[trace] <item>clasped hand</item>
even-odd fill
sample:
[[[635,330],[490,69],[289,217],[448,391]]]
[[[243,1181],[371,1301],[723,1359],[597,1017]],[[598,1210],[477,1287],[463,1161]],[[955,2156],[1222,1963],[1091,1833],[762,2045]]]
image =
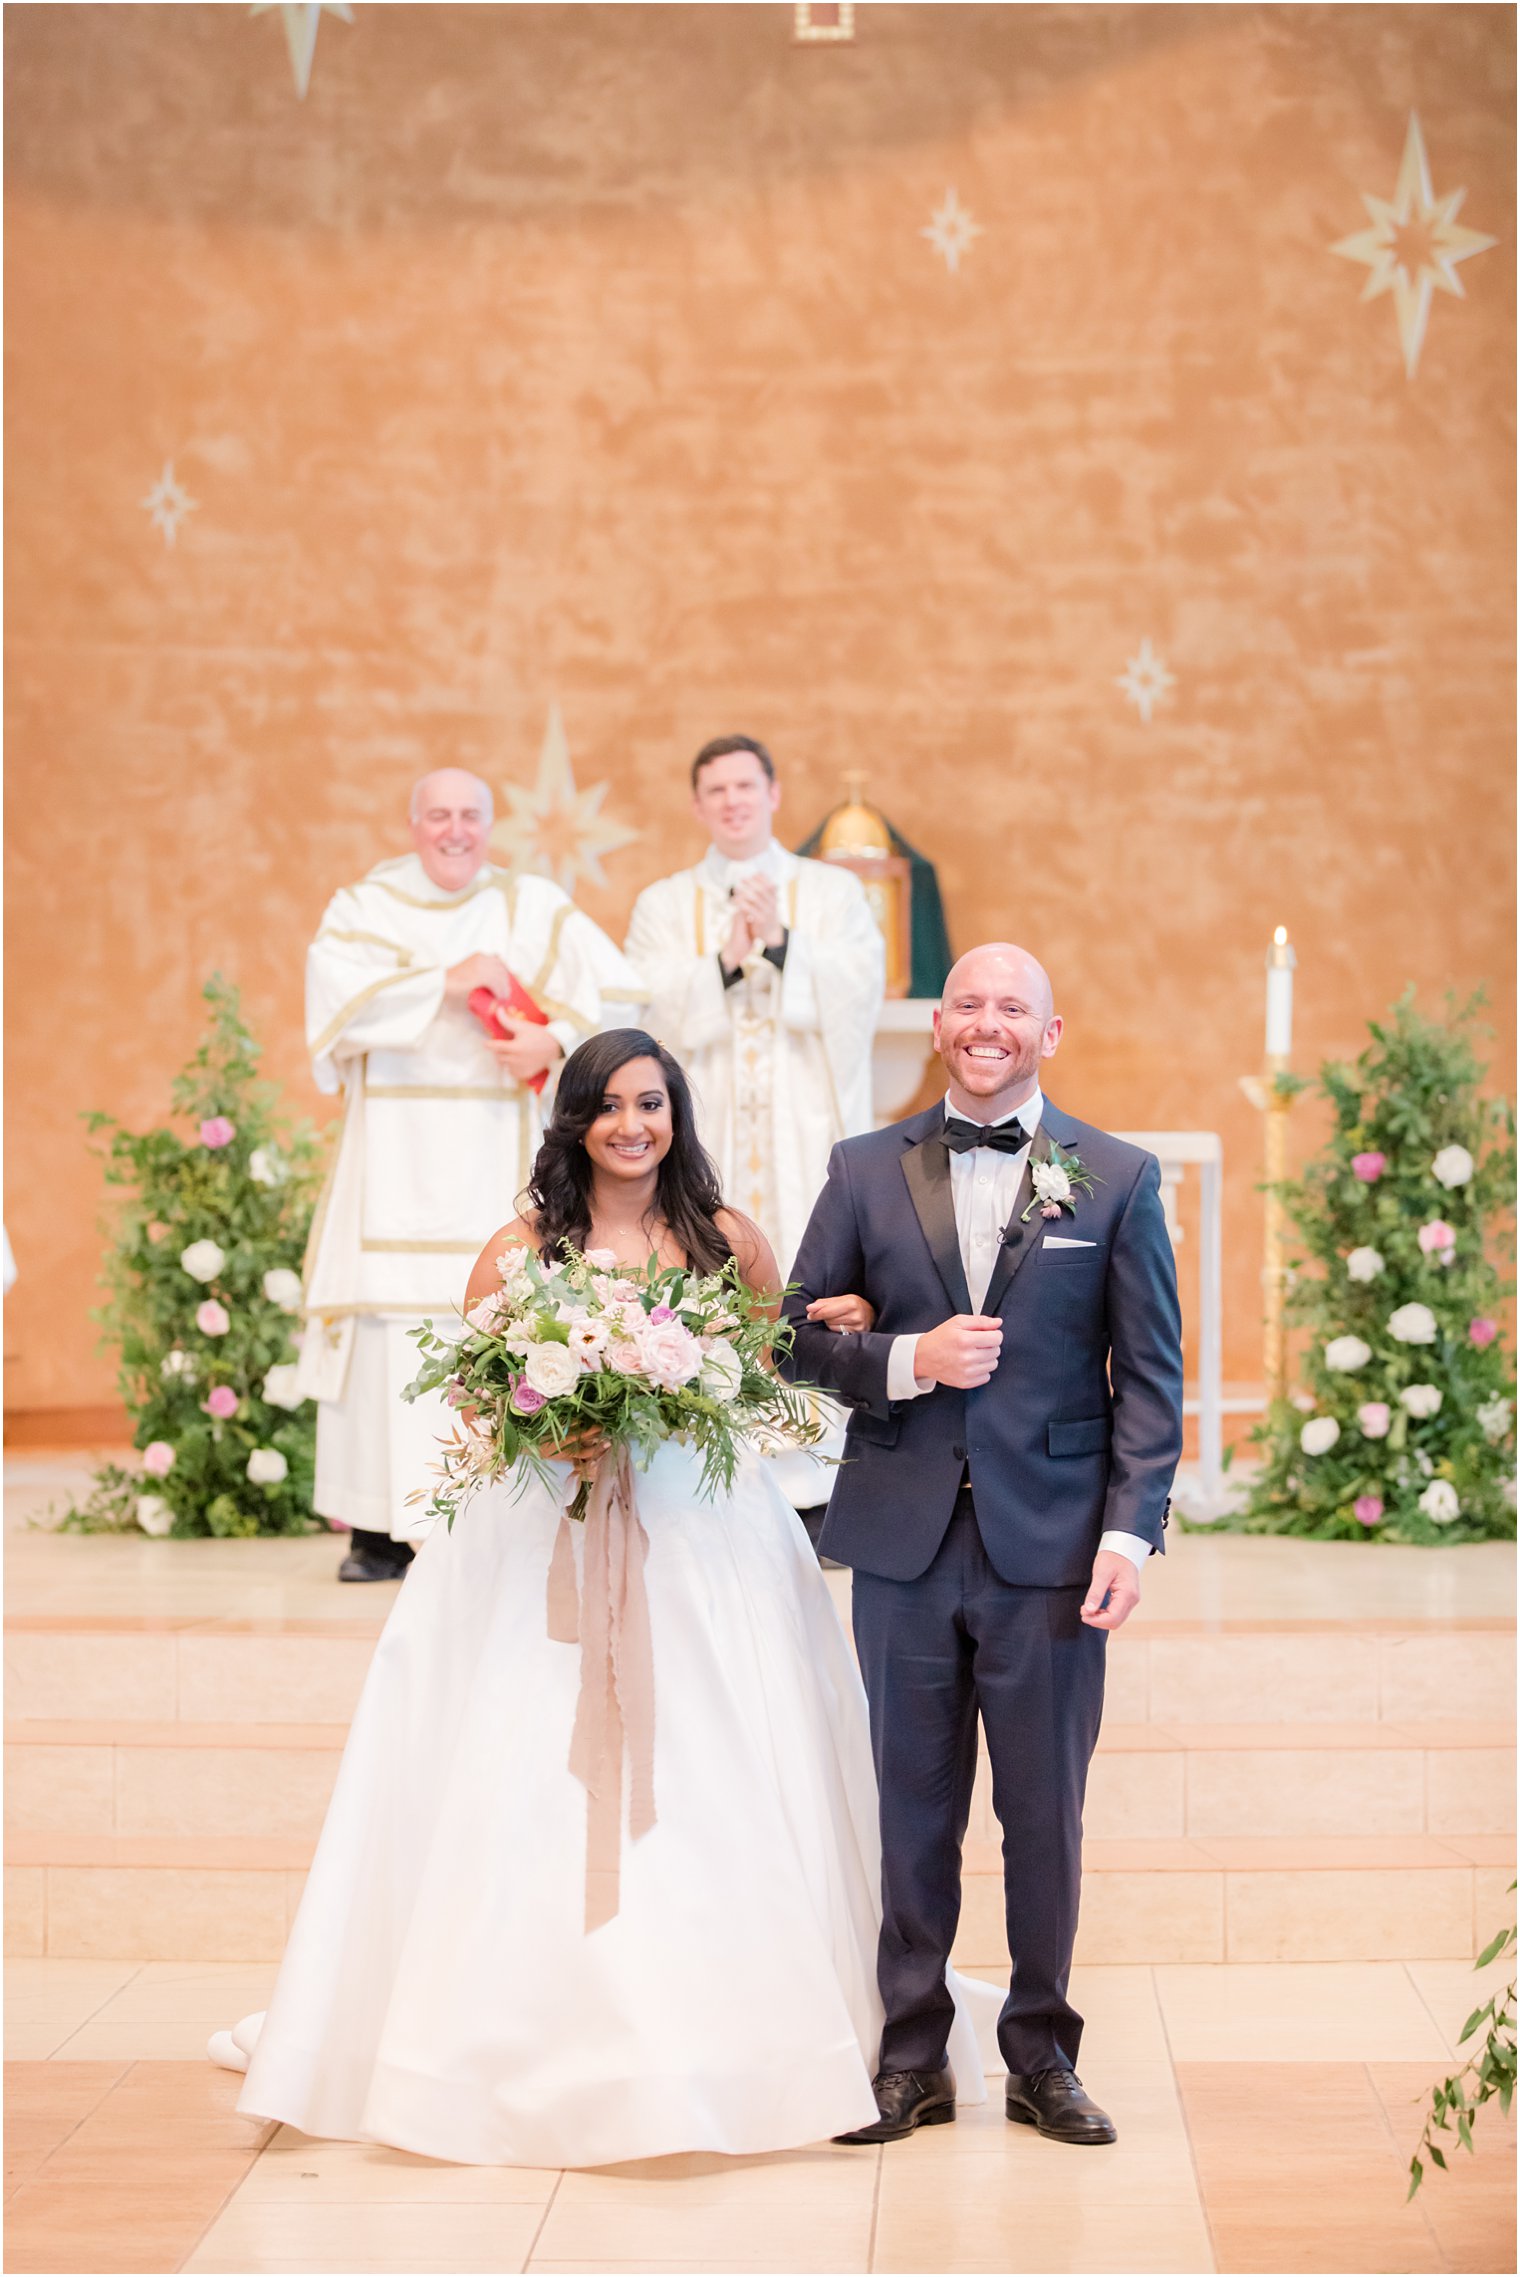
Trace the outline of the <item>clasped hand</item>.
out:
[[[737,970],[757,942],[763,947],[780,948],[785,936],[780,916],[776,887],[772,881],[759,874],[744,879],[734,890],[732,898],[733,919],[722,953],[722,961],[729,970]]]

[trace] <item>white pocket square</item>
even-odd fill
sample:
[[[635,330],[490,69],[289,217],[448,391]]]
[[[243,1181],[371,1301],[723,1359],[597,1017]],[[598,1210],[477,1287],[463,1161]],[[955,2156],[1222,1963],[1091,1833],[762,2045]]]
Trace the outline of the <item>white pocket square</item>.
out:
[[[1062,1249],[1091,1249],[1097,1246],[1094,1241],[1047,1235],[1044,1246],[1047,1250]]]

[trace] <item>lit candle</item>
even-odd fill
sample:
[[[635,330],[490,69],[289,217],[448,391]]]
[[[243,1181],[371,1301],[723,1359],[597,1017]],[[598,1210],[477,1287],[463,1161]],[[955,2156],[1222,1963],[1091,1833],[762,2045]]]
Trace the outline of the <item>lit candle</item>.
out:
[[[1267,958],[1266,1038],[1265,1048],[1268,1057],[1286,1058],[1291,1054],[1292,1031],[1293,973],[1297,960],[1284,926],[1277,926]]]

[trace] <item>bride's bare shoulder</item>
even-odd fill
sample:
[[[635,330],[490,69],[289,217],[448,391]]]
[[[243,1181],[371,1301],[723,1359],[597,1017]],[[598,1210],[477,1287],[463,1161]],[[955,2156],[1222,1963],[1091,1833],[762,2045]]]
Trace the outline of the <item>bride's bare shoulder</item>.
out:
[[[774,1254],[762,1230],[743,1213],[725,1205],[715,1213],[715,1223],[730,1244],[742,1278],[750,1287],[771,1294],[780,1288],[779,1272]]]
[[[503,1284],[498,1260],[507,1249],[516,1246],[536,1251],[537,1238],[534,1220],[529,1216],[520,1215],[493,1233],[485,1243],[472,1269],[465,1295],[465,1310]]]

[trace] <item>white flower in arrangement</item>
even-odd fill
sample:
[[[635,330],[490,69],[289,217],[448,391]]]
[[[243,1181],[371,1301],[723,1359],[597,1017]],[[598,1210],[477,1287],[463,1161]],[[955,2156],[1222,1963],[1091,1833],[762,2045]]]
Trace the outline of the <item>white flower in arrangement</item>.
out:
[[[1486,1440],[1493,1444],[1499,1444],[1507,1435],[1510,1427],[1511,1413],[1510,1403],[1506,1398],[1495,1396],[1479,1406],[1475,1414],[1475,1419]]]
[[[588,1250],[583,1253],[587,1263],[600,1272],[615,1272],[619,1261],[614,1251],[603,1248]]]
[[[531,1388],[545,1398],[560,1396],[570,1391],[578,1381],[582,1371],[580,1362],[568,1346],[557,1342],[535,1343],[529,1346],[525,1356],[524,1371]]]
[[[1418,1507],[1436,1524],[1449,1524],[1460,1514],[1460,1503],[1455,1488],[1448,1480],[1436,1479],[1418,1497]]]
[[[703,1363],[703,1351],[696,1338],[676,1319],[657,1323],[652,1317],[639,1339],[645,1374],[659,1389],[676,1390],[697,1376]]]
[[[1415,1467],[1424,1477],[1428,1478],[1434,1475],[1435,1466],[1431,1457],[1422,1449],[1415,1449],[1413,1456],[1413,1462]]]
[[[1517,1508],[1517,1479],[1512,1475],[1501,1481],[1501,1496],[1507,1507],[1513,1511]]]
[[[300,1275],[288,1268],[272,1268],[263,1275],[262,1285],[264,1294],[268,1300],[288,1312],[297,1312],[302,1305],[304,1294],[303,1284]]]
[[[298,1368],[295,1363],[272,1366],[266,1374],[261,1389],[261,1396],[267,1403],[289,1411],[294,1411],[304,1403],[304,1396],[297,1387]]]
[[[287,1174],[278,1154],[271,1148],[258,1147],[251,1151],[247,1170],[254,1182],[266,1187],[274,1187],[284,1183]]]
[[[727,1343],[717,1342],[708,1347],[703,1358],[698,1380],[700,1390],[710,1397],[726,1403],[736,1397],[742,1384],[743,1366],[738,1354]]]
[[[1344,1335],[1330,1341],[1325,1348],[1325,1365],[1333,1372],[1349,1373],[1361,1369],[1372,1357],[1371,1347],[1356,1335]]]
[[[167,1536],[172,1529],[174,1515],[170,1505],[161,1497],[150,1493],[136,1497],[134,1515],[140,1529],[151,1536]]]
[[[263,1485],[278,1485],[288,1476],[288,1461],[280,1450],[268,1447],[260,1447],[252,1450],[248,1458],[246,1474],[251,1483]]]
[[[1346,1259],[1348,1276],[1354,1282],[1369,1283],[1384,1271],[1384,1259],[1377,1250],[1369,1246],[1360,1246],[1351,1250]]]
[[[1437,1324],[1435,1316],[1429,1307],[1417,1302],[1412,1302],[1400,1307],[1389,1317],[1388,1332],[1396,1341],[1409,1345],[1429,1345],[1437,1340]]]
[[[187,1274],[203,1284],[210,1282],[220,1273],[225,1262],[225,1253],[219,1245],[210,1239],[202,1239],[190,1245],[181,1253],[179,1262]]]
[[[1473,1176],[1475,1167],[1474,1158],[1466,1148],[1458,1144],[1449,1144],[1440,1150],[1431,1165],[1432,1174],[1444,1188],[1453,1189],[1467,1184]]]
[[[1332,1416],[1314,1416],[1303,1424],[1300,1434],[1300,1444],[1305,1455],[1316,1456],[1327,1453],[1339,1440],[1341,1434],[1340,1423]]]
[[[1031,1179],[1036,1198],[1042,1203],[1061,1205],[1071,1202],[1072,1182],[1066,1169],[1052,1162],[1036,1162],[1031,1167]]]
[[[176,1346],[166,1354],[160,1364],[160,1374],[166,1381],[181,1380],[188,1386],[194,1382],[198,1373],[193,1356]]]
[[[1307,1391],[1299,1390],[1290,1394],[1290,1404],[1306,1415],[1312,1415],[1315,1410],[1315,1400],[1313,1395]]]
[[[1440,1388],[1428,1383],[1417,1383],[1405,1387],[1399,1395],[1400,1403],[1411,1417],[1418,1419],[1429,1419],[1438,1413],[1443,1403],[1443,1394]]]
[[[569,1328],[569,1349],[584,1370],[593,1372],[602,1365],[602,1357],[612,1336],[612,1324],[606,1319],[583,1314],[572,1319]]]

